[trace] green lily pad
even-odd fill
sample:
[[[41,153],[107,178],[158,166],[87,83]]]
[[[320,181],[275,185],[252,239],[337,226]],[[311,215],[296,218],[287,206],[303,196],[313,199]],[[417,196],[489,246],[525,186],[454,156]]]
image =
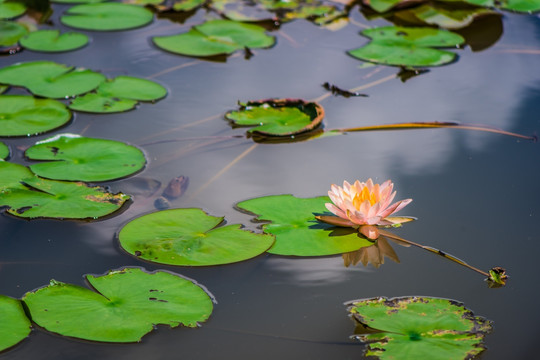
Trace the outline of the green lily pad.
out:
[[[424,27],[401,27],[390,26],[386,27],[368,29],[361,32],[361,34],[372,39],[368,44],[360,48],[347,52],[354,57],[363,60],[371,62],[397,66],[436,66],[445,64],[451,62],[455,59],[456,54],[452,52],[436,49],[440,47],[454,47],[463,43],[464,39],[459,35],[448,31]]]
[[[540,11],[540,2],[537,0],[503,0],[499,1],[491,0],[462,0],[475,5],[490,7],[497,7],[505,10],[509,10],[519,12],[523,12],[527,13]]]
[[[85,46],[88,42],[88,36],[81,33],[73,32],[69,32],[61,34],[59,30],[41,30],[32,32],[20,40],[20,44],[27,49],[35,51],[50,52],[61,52],[74,50]]]
[[[238,50],[246,48],[264,48],[272,46],[275,42],[275,38],[266,34],[265,29],[257,25],[249,24],[226,20],[212,20],[196,26],[192,28],[189,32],[176,35],[168,36],[154,37],[153,40],[157,46],[167,51],[184,55],[205,57],[226,54],[230,54]]]
[[[28,33],[28,29],[24,26],[18,23],[11,21],[6,21],[0,20],[0,46],[10,46],[15,44],[24,36]]]
[[[17,17],[25,13],[26,11],[26,7],[24,4],[17,2],[11,2],[4,0],[0,0],[0,19],[9,19]]]
[[[369,2],[369,6],[374,10],[377,12],[381,13],[385,12],[389,10],[401,2],[405,1],[403,0],[370,0]]]
[[[25,155],[31,160],[46,160],[48,161],[30,165],[30,169],[36,174],[41,177],[58,180],[86,181],[90,182],[114,180],[131,175],[139,171],[144,167],[146,162],[143,152],[136,147],[117,141],[84,137],[71,134],[60,134],[48,139],[41,141],[26,150]]]
[[[173,2],[173,7],[172,5],[173,10],[178,11],[191,11],[203,5],[206,1],[207,0],[178,0]]]
[[[101,84],[97,90],[98,93],[104,96],[143,101],[154,101],[162,98],[167,95],[167,90],[161,85],[153,81],[127,76],[119,76]]]
[[[100,3],[108,0],[49,0],[54,3],[73,4],[81,4]]]
[[[85,69],[72,67],[49,61],[36,61],[32,62],[19,63],[0,69],[0,83],[25,87],[34,94],[45,97],[56,98],[65,98],[74,96],[88,92],[96,88],[102,82],[106,79],[104,75]]]
[[[8,85],[0,85],[0,94],[1,94],[7,91],[9,87]]]
[[[155,325],[160,324],[176,327],[180,325],[194,327],[208,319],[213,309],[212,299],[203,289],[192,281],[171,273],[160,271],[149,273],[137,268],[127,268],[111,272],[101,276],[86,275],[86,279],[95,291],[75,285],[63,283],[52,280],[50,285],[24,295],[23,300],[30,312],[32,319],[35,323],[49,331],[63,335],[88,340],[106,342],[137,342],[146,334],[152,331]]]
[[[375,356],[381,359],[430,359],[434,360],[469,359],[475,356],[484,350],[483,341],[485,336],[491,329],[491,322],[481,317],[477,317],[460,303],[453,300],[425,297],[404,297],[391,299],[380,298],[352,301],[348,310],[353,318],[360,324],[359,331],[365,333],[365,328],[374,329],[380,331],[375,333],[367,333],[356,337],[367,344],[366,356]]]
[[[111,2],[104,3],[84,4],[75,6],[68,9],[60,19],[63,24],[75,28],[87,30],[101,31],[126,30],[144,26],[150,23],[153,18],[153,13],[146,8],[135,5]]]
[[[324,109],[320,105],[316,103],[293,99],[271,99],[267,100],[253,101],[245,103],[241,103],[240,110],[228,112],[225,117],[236,125],[245,126],[255,126],[247,132],[271,136],[288,136],[312,131],[320,125],[324,117]]]
[[[237,208],[258,215],[257,220],[271,222],[262,226],[263,232],[275,235],[276,239],[274,244],[267,252],[279,255],[310,256],[322,256],[331,255],[354,251],[373,244],[373,243],[361,236],[356,230],[347,228],[338,228],[315,220],[315,214],[327,212],[325,203],[330,202],[329,198],[325,196],[313,198],[297,198],[291,195],[276,195],[252,199],[238,203]]]
[[[0,142],[0,160],[4,160],[5,159],[9,156],[10,152],[10,151],[7,145],[6,145],[2,142]]]
[[[53,130],[64,125],[70,121],[71,117],[71,112],[61,102],[50,99],[38,99],[30,96],[12,95],[0,95],[0,136],[29,136],[38,134]]]
[[[121,99],[105,96],[98,93],[88,93],[83,96],[79,96],[72,100],[69,106],[70,109],[77,111],[93,113],[113,113],[122,112],[134,109],[138,103],[136,100]]]
[[[0,323],[0,352],[17,344],[26,338],[30,333],[31,329],[31,325],[29,320],[25,313],[20,301],[0,294],[0,319],[3,319]]]
[[[8,208],[7,212],[12,215],[25,218],[54,218],[77,219],[96,219],[110,214],[118,210],[130,197],[122,193],[114,194],[107,192],[105,188],[90,185],[80,182],[66,182],[43,179],[36,176],[28,169],[22,165],[1,161],[0,166],[0,207],[4,206]]]
[[[223,218],[211,216],[199,209],[174,209],[156,212],[138,218],[130,222],[122,228],[118,236],[121,246],[129,253],[142,259],[163,264],[195,266],[216,265],[238,262],[252,258],[266,251],[274,242],[273,235],[255,234],[249,231],[240,229],[240,225],[217,226],[223,222]]]

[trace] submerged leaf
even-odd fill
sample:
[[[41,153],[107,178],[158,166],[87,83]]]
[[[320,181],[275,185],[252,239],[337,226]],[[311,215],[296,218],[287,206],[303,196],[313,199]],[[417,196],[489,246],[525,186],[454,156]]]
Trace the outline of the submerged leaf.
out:
[[[20,301],[0,294],[0,352],[13,346],[25,339],[30,334],[31,328],[31,324],[25,313]]]
[[[238,262],[257,256],[266,251],[274,242],[273,236],[253,233],[249,231],[240,229],[240,225],[233,225],[217,227],[224,219],[208,215],[199,209],[171,209],[142,216],[132,221],[123,227],[118,236],[121,245],[127,252],[145,260],[164,264],[196,266],[217,265]]]
[[[86,275],[86,279],[95,291],[78,286],[59,282],[52,280],[50,285],[26,294],[23,299],[35,323],[49,331],[63,335],[87,340],[107,342],[133,342],[140,341],[141,337],[153,330],[155,325],[162,324],[174,327],[181,325],[188,327],[196,327],[199,323],[207,320],[213,309],[212,299],[202,288],[192,281],[171,273],[160,271],[149,273],[137,268],[126,268],[121,270],[111,271],[101,276]]]
[[[68,32],[61,34],[59,30],[41,30],[32,32],[20,40],[20,44],[27,49],[35,51],[48,52],[61,52],[74,50],[85,46],[88,42],[88,38],[85,34],[74,32]]]
[[[62,23],[68,26],[80,29],[100,31],[125,30],[144,26],[151,22],[153,18],[152,12],[143,7],[127,4],[111,2],[103,3],[85,4],[74,6],[68,9],[60,19]]]
[[[0,136],[28,136],[35,135],[50,131],[62,126],[69,122],[71,118],[71,112],[61,102],[50,99],[38,99],[31,96],[9,95],[0,95]]]
[[[66,182],[42,179],[36,176],[25,167],[17,164],[1,161],[0,166],[0,207],[4,206],[8,208],[7,212],[12,215],[25,218],[55,218],[78,219],[96,219],[110,214],[118,210],[131,197],[122,193],[114,194],[107,192],[104,188],[90,185],[80,182]]]
[[[368,29],[361,32],[361,34],[372,39],[368,44],[362,47],[349,51],[349,54],[362,60],[389,65],[400,66],[436,66],[448,63],[455,59],[456,54],[452,52],[436,49],[442,47],[454,47],[463,43],[464,39],[459,35],[448,31],[424,27],[401,27],[390,26],[386,27]]]
[[[146,160],[142,151],[135,147],[118,141],[83,137],[71,134],[60,134],[48,139],[41,141],[26,150],[25,155],[32,160],[47,160],[43,162],[30,165],[30,169],[39,176],[46,178],[60,180],[93,181],[107,181],[122,178],[133,174],[139,171],[144,167]]]
[[[404,297],[395,299],[378,298],[350,301],[348,310],[355,321],[361,325],[357,328],[362,335],[355,335],[359,340],[367,344],[366,356],[376,356],[381,359],[431,359],[435,360],[464,359],[470,359],[484,350],[483,340],[485,335],[491,330],[491,322],[481,317],[477,317],[460,303],[453,300],[427,297]],[[366,327],[371,330],[377,330],[379,332],[365,331]]]
[[[319,104],[302,100],[292,99],[267,99],[269,100],[252,101],[242,104],[239,110],[229,112],[224,116],[236,125],[245,126],[255,126],[247,132],[270,136],[287,136],[299,134],[311,131],[318,127],[321,123],[324,117],[324,109]]]
[[[88,92],[96,88],[99,84],[105,80],[105,76],[87,69],[77,68],[49,61],[35,61],[33,62],[19,63],[0,69],[0,83],[25,87],[35,95],[52,98],[65,98],[74,96]]]
[[[238,208],[257,215],[257,220],[271,222],[262,226],[263,231],[275,235],[276,239],[275,244],[267,251],[272,254],[283,255],[306,256],[322,256],[331,255],[354,251],[373,244],[362,236],[354,229],[338,228],[319,222],[315,219],[315,213],[322,213],[326,211],[325,203],[330,201],[328,197],[304,198],[297,198],[291,195],[275,195],[247,200],[237,204]]]

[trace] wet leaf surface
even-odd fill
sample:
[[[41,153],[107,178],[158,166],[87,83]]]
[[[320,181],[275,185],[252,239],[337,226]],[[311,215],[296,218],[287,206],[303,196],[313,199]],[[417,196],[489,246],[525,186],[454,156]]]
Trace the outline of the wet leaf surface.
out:
[[[462,304],[453,300],[427,297],[404,297],[392,299],[378,298],[350,301],[348,310],[354,320],[360,324],[357,329],[361,335],[355,335],[359,340],[367,344],[368,349],[365,355],[386,359],[468,359],[474,357],[485,349],[483,343],[484,337],[491,329],[491,322],[481,317],[476,316]],[[366,327],[379,332],[369,333],[364,332]]]
[[[454,47],[463,43],[464,39],[460,35],[448,31],[429,28],[418,27],[414,28],[389,26],[387,27],[375,28],[362,31],[361,34],[372,39],[367,45],[347,52],[352,56],[362,60],[389,65],[400,66],[436,66],[446,64],[453,61],[457,57],[455,53],[447,51],[436,49],[442,47]]]
[[[102,276],[86,275],[86,279],[93,290],[52,280],[50,285],[26,294],[23,299],[35,323],[49,331],[62,335],[88,340],[106,342],[133,342],[140,341],[141,337],[153,330],[155,325],[160,324],[176,327],[180,325],[188,327],[195,327],[209,318],[213,308],[212,300],[205,290],[192,281],[175,274],[162,271],[150,273],[138,268],[126,268],[121,270],[111,271]]]
[[[291,195],[275,195],[252,199],[238,203],[237,208],[257,215],[256,220],[265,221],[270,223],[262,225],[263,232],[275,235],[276,239],[275,244],[267,251],[273,254],[282,255],[305,256],[322,256],[331,255],[354,251],[373,244],[362,236],[354,229],[344,228],[337,228],[331,225],[318,222],[315,218],[316,214],[326,212],[325,203],[330,202],[329,197],[303,198],[298,198]]]
[[[153,18],[152,12],[143,7],[127,4],[111,2],[104,3],[84,4],[75,6],[68,9],[60,19],[62,23],[68,26],[79,29],[99,31],[126,30],[141,27],[150,23]]]
[[[19,63],[0,69],[0,83],[25,87],[34,94],[45,97],[56,98],[65,98],[74,96],[85,93],[94,89],[105,80],[105,76],[87,69],[77,68],[49,61],[35,61],[33,62]]]
[[[30,165],[30,169],[39,176],[50,179],[93,182],[98,181],[107,181],[122,178],[133,174],[141,170],[146,165],[146,160],[142,151],[135,147],[118,141],[84,137],[71,134],[61,134],[39,142],[25,151],[26,157],[32,160],[47,160],[43,162]]]
[[[120,76],[102,83],[98,88],[96,92],[104,96],[141,101],[154,101],[162,98],[167,95],[167,90],[161,85],[152,81],[129,76]]]
[[[171,52],[183,55],[202,57],[229,54],[245,48],[266,48],[271,46],[275,43],[275,38],[266,34],[264,28],[253,24],[248,24],[226,20],[212,20],[199,25],[195,26],[186,33],[169,36],[154,37],[153,40],[158,47]]]
[[[122,248],[131,254],[145,260],[165,264],[194,266],[217,265],[243,261],[259,255],[267,250],[274,243],[274,237],[270,235],[256,234],[246,230],[242,230],[240,225],[217,226],[223,222],[223,218],[211,216],[199,209],[172,209],[148,214],[133,220],[122,228],[118,236]]]
[[[35,51],[48,52],[61,52],[75,50],[85,46],[88,42],[88,38],[85,34],[74,32],[69,32],[61,34],[59,30],[41,30],[32,32],[20,40],[20,44],[27,49]]]
[[[27,218],[96,219],[110,214],[120,209],[130,197],[122,193],[114,194],[107,192],[104,188],[90,185],[80,182],[68,182],[43,179],[36,176],[27,168],[21,165],[2,161],[0,165],[0,207],[7,207],[7,212],[13,216]]]
[[[225,117],[236,125],[243,126],[255,126],[248,130],[248,133],[256,133],[261,135],[278,136],[287,136],[299,134],[311,131],[318,127],[321,123],[324,117],[324,110],[319,104],[295,99],[267,99],[269,100],[252,101],[245,103],[241,103],[239,111],[232,111],[227,113]]]
[[[70,109],[77,111],[93,113],[115,113],[127,111],[134,109],[137,106],[138,102],[134,100],[124,99],[119,99],[114,97],[110,97],[97,93],[89,93],[82,96],[79,96],[72,100],[69,106]]]
[[[29,136],[47,132],[62,126],[71,120],[71,112],[61,103],[55,100],[49,99],[38,99],[31,96],[9,95],[0,95],[0,136]]]
[[[26,338],[31,333],[31,324],[25,313],[20,301],[0,294],[0,352],[17,344]]]

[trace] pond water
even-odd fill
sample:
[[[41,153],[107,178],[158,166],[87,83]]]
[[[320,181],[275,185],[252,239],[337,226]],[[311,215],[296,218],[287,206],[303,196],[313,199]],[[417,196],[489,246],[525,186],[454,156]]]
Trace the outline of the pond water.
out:
[[[49,60],[99,71],[107,76],[128,75],[155,80],[169,89],[168,97],[153,104],[143,103],[135,110],[119,114],[101,115],[77,113],[70,125],[58,131],[124,141],[138,146],[146,152],[149,163],[135,178],[151,178],[166,184],[173,176],[189,176],[190,184],[185,195],[171,203],[173,207],[198,207],[215,216],[224,216],[229,224],[240,223],[255,231],[258,225],[250,222],[253,217],[233,209],[237,202],[266,195],[291,194],[300,197],[325,195],[331,184],[358,179],[393,180],[400,199],[415,199],[400,214],[419,218],[395,231],[400,236],[450,253],[483,270],[502,265],[511,276],[506,287],[490,290],[481,275],[420,249],[394,246],[401,263],[388,260],[380,267],[344,266],[342,257],[298,258],[265,254],[241,263],[212,267],[176,267],[140,262],[120,249],[115,233],[132,218],[154,211],[152,198],[137,194],[127,210],[106,220],[91,222],[47,220],[24,220],[1,214],[0,294],[18,298],[53,279],[84,286],[83,274],[99,274],[125,266],[141,266],[149,270],[163,269],[195,279],[214,295],[218,301],[209,320],[198,329],[160,327],[137,344],[102,344],[68,339],[36,328],[20,345],[0,354],[4,359],[171,359],[176,358],[275,359],[361,359],[364,346],[348,338],[355,330],[343,303],[352,299],[420,295],[454,299],[494,322],[494,330],[486,337],[484,359],[535,359],[540,316],[535,271],[540,244],[537,226],[540,222],[540,149],[538,143],[499,134],[452,129],[433,129],[363,132],[293,143],[256,144],[248,138],[221,138],[245,133],[245,129],[232,129],[222,116],[240,101],[270,98],[316,99],[326,93],[321,85],[327,81],[345,89],[367,85],[362,91],[369,97],[327,97],[321,100],[326,112],[324,126],[328,129],[417,121],[448,121],[486,125],[529,136],[540,130],[540,20],[538,16],[503,13],[503,34],[493,46],[475,53],[468,47],[458,50],[459,60],[403,82],[394,76],[400,69],[380,66],[361,68],[362,63],[344,53],[369,41],[358,35],[362,25],[379,26],[388,22],[366,20],[356,7],[350,12],[354,23],[334,32],[300,19],[280,26],[274,48],[253,50],[254,57],[232,56],[225,62],[205,61],[164,52],[151,44],[150,37],[180,33],[203,21],[207,15],[202,10],[182,24],[160,19],[140,29],[114,32],[86,32],[92,39],[88,47],[72,52],[51,55],[27,51],[0,58],[0,67],[32,60]],[[35,137],[2,139],[14,151],[10,161],[28,165],[20,148],[51,136],[47,134]],[[132,178],[107,183],[114,191],[139,191]],[[58,29],[67,30],[57,19],[67,5],[54,5],[53,23]],[[25,93],[19,88],[9,93]]]

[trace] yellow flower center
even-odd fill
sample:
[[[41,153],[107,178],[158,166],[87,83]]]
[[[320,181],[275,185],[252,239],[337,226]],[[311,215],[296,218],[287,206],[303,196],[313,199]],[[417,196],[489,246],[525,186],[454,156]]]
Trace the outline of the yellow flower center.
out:
[[[364,187],[361,192],[355,194],[352,200],[352,202],[353,206],[357,209],[359,209],[361,204],[365,201],[367,200],[372,206],[379,200],[377,194],[374,192],[370,192],[367,187]]]

